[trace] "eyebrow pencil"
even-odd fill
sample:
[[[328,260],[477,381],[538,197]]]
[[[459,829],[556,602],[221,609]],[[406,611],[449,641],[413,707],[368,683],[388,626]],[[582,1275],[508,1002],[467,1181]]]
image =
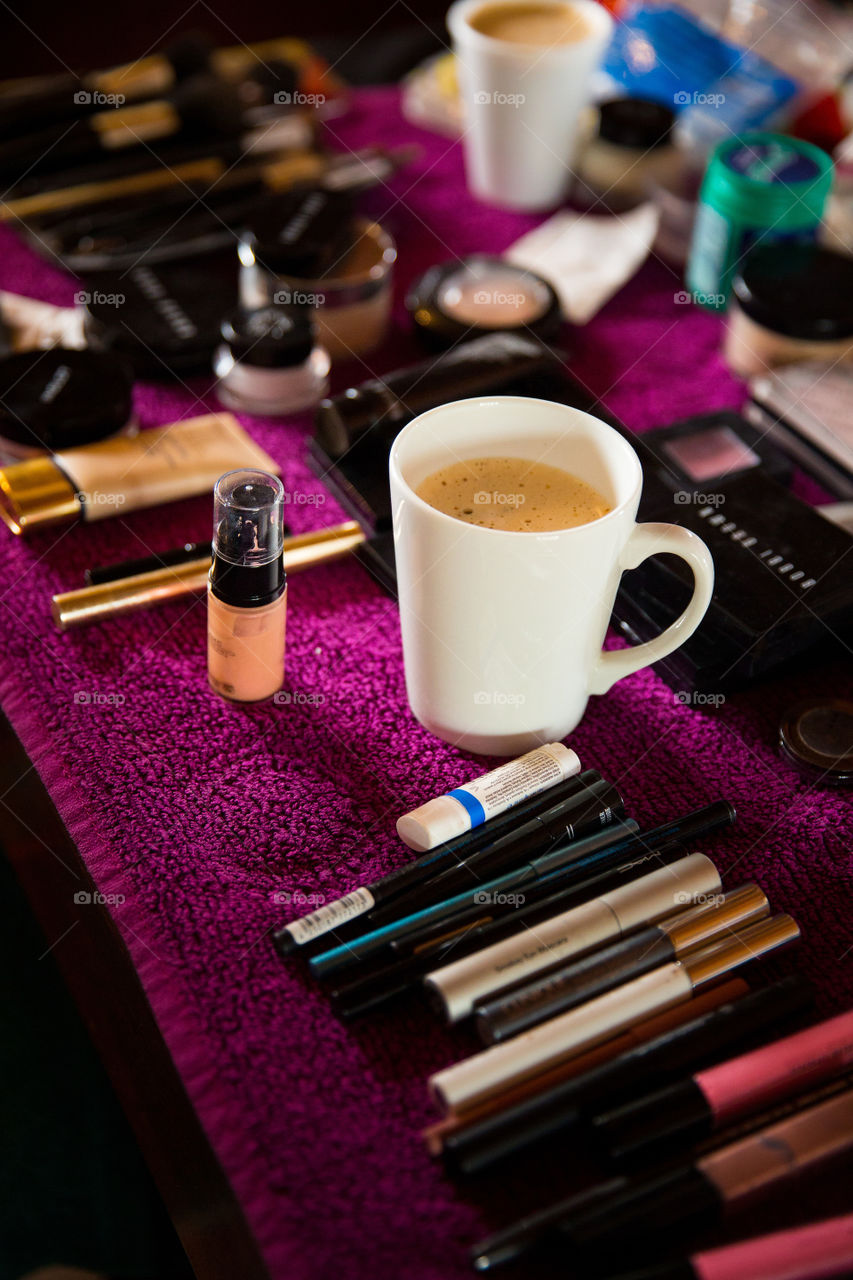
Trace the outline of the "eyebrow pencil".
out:
[[[465,859],[475,851],[492,844],[529,823],[541,823],[539,818],[559,805],[573,806],[577,797],[593,785],[604,781],[596,770],[585,770],[522,802],[481,826],[475,828],[409,861],[385,875],[286,925],[273,936],[279,953],[286,956],[359,916],[370,914],[372,922],[377,908],[392,901],[402,901],[406,893],[440,872],[448,865]]]
[[[413,987],[420,987],[420,979],[447,960],[467,956],[505,938],[610,889],[638,879],[649,871],[684,859],[685,849],[674,844],[638,856],[604,850],[598,872],[578,881],[573,863],[526,888],[523,906],[515,902],[513,893],[493,896],[492,901],[447,918],[428,930],[419,930],[393,942],[389,951],[397,957],[389,962],[379,955],[377,964],[353,978],[345,969],[330,995],[337,1014],[345,1019],[360,1016]]]
[[[51,601],[51,613],[57,629],[63,632],[130,612],[151,607],[207,591],[212,556],[209,551],[204,556],[172,566],[160,567],[151,571],[76,589],[54,595]],[[342,557],[364,542],[365,536],[357,522],[348,521],[337,525],[286,538],[284,542],[285,566],[288,573],[298,572]]]
[[[572,876],[601,871],[609,867],[629,863],[632,852],[640,859],[650,852],[657,852],[675,840],[684,841],[698,837],[733,822],[736,816],[734,808],[728,801],[718,801],[644,832],[626,836],[616,821],[604,831],[612,830],[615,842],[612,846],[559,844],[556,848],[536,859],[536,875],[530,879],[544,879],[558,868],[566,866]],[[431,916],[425,922],[414,910],[410,895],[393,902],[383,911],[370,912],[370,933],[377,935],[368,943],[366,933],[360,939],[370,954],[378,953],[388,942],[404,936],[410,948],[425,946],[444,933],[444,921],[450,919],[446,909],[440,913],[436,924]],[[361,958],[360,951],[343,946],[322,955],[332,957],[314,969],[320,975],[325,964],[329,965],[327,972],[353,964]],[[400,933],[384,933],[385,925],[402,926]],[[471,907],[470,921],[480,919],[483,913]],[[476,890],[483,892],[491,891],[480,881],[475,881]],[[460,916],[452,922],[456,927],[464,922]],[[429,899],[420,909],[426,910],[433,900]],[[553,859],[545,863],[539,859]],[[567,850],[572,856],[566,859]]]
[[[746,995],[751,989],[742,977],[730,977],[695,995],[691,1001],[642,1020],[610,1040],[559,1064],[537,1076],[514,1085],[459,1113],[452,1110],[422,1129],[421,1136],[430,1154],[437,1157],[443,1154],[445,1144],[459,1140],[482,1123],[498,1120],[502,1115],[542,1097],[574,1080],[593,1072],[637,1048]],[[453,1172],[469,1171],[456,1161],[448,1160],[448,1171]]]
[[[475,1026],[485,1044],[499,1043],[533,1026],[696,949],[717,935],[768,915],[770,910],[767,898],[756,884],[748,884],[726,894],[717,901],[687,909],[567,965],[549,969],[541,978],[479,1004],[475,1011]]]
[[[471,1014],[476,1002],[571,957],[578,956],[678,910],[682,906],[721,892],[721,880],[715,864],[703,854],[694,854],[539,923],[534,929],[524,929],[491,947],[431,972],[424,980],[432,1004],[452,1023]]]
[[[799,928],[790,916],[780,915],[743,928],[736,937],[714,943],[680,961],[666,965],[540,1025],[507,1042],[489,1048],[435,1074],[428,1081],[432,1095],[444,1109],[469,1107],[516,1082],[531,1077],[612,1037],[639,1018],[689,1000],[694,991],[753,960],[799,938]]]
[[[393,919],[389,922],[310,960],[310,966],[315,976],[323,977],[380,953],[392,944],[405,945],[416,935],[415,947],[421,945],[421,932],[434,926],[439,934],[459,926],[467,919],[482,917],[484,906],[491,900],[498,902],[512,891],[546,875],[535,865],[539,860],[534,860],[501,877],[467,888],[449,899]],[[622,856],[617,850],[611,850],[610,827],[564,847],[564,861],[546,868],[549,874],[564,866],[567,874],[572,874],[579,863],[585,866],[600,853],[607,855],[606,861],[610,862]],[[631,826],[619,823],[624,833],[631,835]]]
[[[371,914],[368,931],[351,944],[346,943],[322,953],[322,960],[318,965],[316,957],[310,962],[315,973],[331,972],[337,968],[374,953],[411,928],[413,917],[434,906],[444,913],[444,895],[434,896],[429,892],[434,870],[439,860],[464,866],[469,855],[440,846],[423,857],[435,860],[423,864],[420,859],[401,868],[395,890],[400,896],[392,902],[386,924]],[[580,788],[543,812],[499,834],[472,856],[496,850],[503,856],[509,849],[515,866],[554,841],[553,831],[577,830],[575,839],[595,837],[607,844],[607,832],[602,830],[601,816],[613,813],[605,797],[600,799],[600,793],[608,791],[610,785],[602,780]],[[289,931],[297,930],[299,936],[304,938],[306,929],[325,923],[321,908],[304,922],[295,922]],[[456,894],[470,894],[482,886],[484,877],[479,877],[473,884],[462,883]],[[372,890],[361,905],[369,909],[377,904]],[[423,888],[417,887],[411,893],[412,881],[423,880]]]
[[[619,865],[631,873],[633,856],[635,865],[650,869],[655,860],[659,865],[675,858],[659,856],[663,850],[680,849],[683,856],[687,843],[733,822],[736,816],[733,806],[722,800],[645,831],[637,831],[632,835],[620,835],[620,828],[627,828],[632,822],[623,820],[614,822],[607,830],[613,833],[614,844],[600,847],[608,850],[593,858],[580,842],[563,845],[533,860],[536,866],[537,879],[528,881],[525,890],[525,903],[538,899],[551,880],[556,882],[558,869],[564,868],[563,877],[574,880],[581,872],[599,870],[609,865]],[[407,949],[418,949],[429,944],[443,933],[443,923],[440,919],[436,925],[424,927],[406,937]],[[371,927],[378,927],[386,921],[396,919],[400,911],[393,905],[371,915]],[[391,944],[396,951],[399,943]],[[402,907],[409,906],[404,899]]]
[[[760,1039],[771,1025],[799,1017],[813,1004],[814,994],[810,983],[796,974],[754,991],[750,991],[704,1013],[697,1005],[718,989],[712,986],[682,1007],[687,1019],[638,1045],[630,1042],[635,1030],[630,1028],[611,1044],[620,1044],[627,1037],[627,1047],[592,1069],[553,1085],[467,1124],[443,1139],[443,1154],[450,1169],[471,1174],[538,1142],[564,1141],[581,1125],[593,1105],[634,1092],[643,1081],[683,1079],[684,1070],[699,1060],[718,1057],[727,1050]]]
[[[639,832],[633,840],[637,848],[648,848],[674,840],[690,841],[716,828],[732,823],[736,816],[734,808],[728,801],[716,801],[697,810],[691,811],[645,832]],[[449,868],[443,877],[436,878],[428,887],[429,894],[441,896],[456,890],[454,881],[461,880],[460,888],[466,887],[466,883],[473,883],[477,877],[483,878],[480,862],[486,860],[482,855],[478,855],[467,862],[464,869]],[[489,859],[488,870],[491,876],[501,869],[501,854]]]

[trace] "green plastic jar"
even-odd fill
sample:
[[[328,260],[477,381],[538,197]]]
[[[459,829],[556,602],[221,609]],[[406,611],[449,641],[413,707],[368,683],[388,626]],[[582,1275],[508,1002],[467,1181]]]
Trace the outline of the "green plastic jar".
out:
[[[759,243],[790,241],[804,243],[815,239],[832,182],[833,166],[830,156],[812,144],[786,135],[767,132],[752,132],[721,142],[712,153],[702,185],[686,274],[686,286],[698,304],[712,310],[723,310],[728,300],[733,275],[750,249]]]

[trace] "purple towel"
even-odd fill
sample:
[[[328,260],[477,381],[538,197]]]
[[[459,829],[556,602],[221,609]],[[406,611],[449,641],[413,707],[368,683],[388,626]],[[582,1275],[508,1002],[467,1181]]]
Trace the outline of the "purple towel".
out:
[[[87,527],[48,530],[25,542],[0,529],[2,564],[2,704],[39,770],[102,893],[126,897],[111,909],[143,981],[166,1042],[276,1280],[452,1279],[469,1275],[464,1251],[485,1223],[472,1197],[457,1194],[419,1144],[418,1130],[436,1117],[426,1097],[425,1078],[474,1047],[466,1034],[449,1035],[415,1003],[344,1029],[297,965],[276,958],[268,935],[298,911],[276,900],[282,894],[337,894],[406,861],[393,826],[399,814],[488,767],[428,735],[407,711],[396,607],[354,562],[293,577],[289,589],[287,683],[292,701],[239,708],[214,697],[206,683],[204,601],[180,604],[62,636],[49,620],[49,596],[80,583],[85,567],[210,536],[211,502],[205,497]],[[684,706],[654,673],[639,672],[593,703],[571,741],[586,766],[598,768],[623,789],[629,811],[646,824],[724,796],[739,808],[738,826],[704,848],[719,855],[729,888],[752,877],[804,926],[798,964],[820,987],[824,1010],[848,1006],[853,995],[849,800],[804,781],[775,751],[782,709],[808,694],[839,694],[845,672],[839,663],[729,698],[720,709]],[[640,429],[741,401],[743,393],[719,361],[719,321],[673,300],[681,281],[654,260],[572,341],[571,370],[629,424]],[[421,141],[423,156],[395,180],[385,219],[400,243],[397,333],[383,350],[336,372],[336,389],[418,357],[401,305],[405,284],[428,265],[455,253],[502,250],[535,221],[477,206],[464,192],[460,147],[413,130],[401,120],[395,91],[360,92],[352,115],[331,125],[334,146]],[[308,418],[243,422],[280,463],[288,490],[317,499],[291,506],[294,531],[331,524],[343,516],[302,461]],[[4,233],[2,285],[69,305],[76,285]],[[219,407],[204,383],[139,389],[137,411],[146,427]]]

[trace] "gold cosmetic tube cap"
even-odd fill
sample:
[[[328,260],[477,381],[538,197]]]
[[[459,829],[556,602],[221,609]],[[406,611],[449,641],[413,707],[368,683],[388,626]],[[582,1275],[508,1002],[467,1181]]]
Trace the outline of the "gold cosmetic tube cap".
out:
[[[81,505],[73,486],[49,456],[28,459],[0,469],[0,518],[17,536],[36,527],[66,522],[77,518],[81,512]]]
[[[751,882],[722,896],[717,903],[693,907],[661,922],[660,929],[670,938],[677,953],[690,952],[711,941],[717,941],[719,935],[731,934],[735,926],[740,926],[769,917],[770,906],[766,896],[757,884]]]

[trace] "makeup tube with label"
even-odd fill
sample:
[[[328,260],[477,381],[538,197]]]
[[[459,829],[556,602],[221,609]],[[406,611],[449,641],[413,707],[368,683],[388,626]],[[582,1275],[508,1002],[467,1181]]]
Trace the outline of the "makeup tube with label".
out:
[[[214,493],[214,533],[208,597],[208,670],[210,686],[223,697],[236,701],[251,702],[269,698],[280,689],[284,675],[286,604],[286,579],[283,556],[283,486],[278,478],[263,471],[241,470],[227,473],[217,481]]]
[[[246,434],[232,414],[222,413],[202,416],[143,431],[132,437],[121,436],[43,456],[33,457],[0,469],[0,518],[16,534],[26,534],[36,527],[71,522],[78,518],[89,522],[204,493],[216,482],[218,476],[236,466],[253,466],[275,471],[276,463]]]
[[[706,901],[709,895],[718,895],[722,884],[715,864],[703,854],[695,854],[539,923],[534,930],[522,929],[500,942],[431,972],[424,980],[429,999],[453,1023],[469,1015],[477,1002],[515,984],[519,984],[549,967],[614,941],[636,929],[675,912],[681,906]]]
[[[396,826],[400,838],[412,849],[423,852],[484,823],[530,796],[536,794],[577,773],[581,767],[576,753],[558,742],[544,745],[466,784],[432,800],[398,819]]]

